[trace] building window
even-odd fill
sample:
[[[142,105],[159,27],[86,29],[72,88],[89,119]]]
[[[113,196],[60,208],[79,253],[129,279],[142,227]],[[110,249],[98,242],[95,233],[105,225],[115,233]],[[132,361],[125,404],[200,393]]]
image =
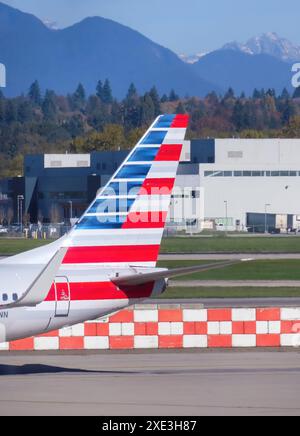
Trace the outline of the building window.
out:
[[[247,170],[241,171],[237,170],[233,171],[226,171],[228,170],[222,171],[217,170],[213,171],[205,171],[204,174],[205,177],[233,177],[231,176],[238,177],[293,177],[300,176],[300,172],[294,171],[287,171],[289,170],[281,171],[274,171],[252,170]]]
[[[228,154],[228,158],[243,158],[243,152],[241,151],[229,151]]]
[[[51,161],[50,166],[53,168],[61,168],[62,166],[62,161]]]

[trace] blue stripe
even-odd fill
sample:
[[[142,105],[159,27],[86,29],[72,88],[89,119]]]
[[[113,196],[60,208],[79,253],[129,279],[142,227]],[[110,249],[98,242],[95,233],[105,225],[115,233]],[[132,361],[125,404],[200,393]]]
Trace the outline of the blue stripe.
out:
[[[87,213],[117,213],[128,212],[130,209],[135,200],[133,199],[119,199],[115,198],[117,199],[99,199],[95,201],[95,202],[88,211]]]
[[[145,179],[150,170],[151,166],[152,165],[124,165],[115,177],[117,179]]]
[[[84,230],[107,229],[117,229],[121,228],[123,224],[126,220],[128,216],[116,216],[106,215],[108,216],[96,217],[84,217],[81,221],[76,227],[76,229]]]
[[[128,181],[130,182],[119,182],[121,183],[116,182],[110,183],[108,186],[101,195],[104,196],[137,196],[143,184],[143,181],[133,182]]]
[[[157,155],[160,148],[158,147],[141,147],[143,148],[138,148],[132,155],[128,161],[131,162],[141,162],[154,161]]]
[[[155,125],[154,127],[157,128],[170,128],[175,118],[175,115],[164,115],[160,117],[158,121]]]
[[[141,143],[142,144],[148,145],[150,144],[157,145],[155,144],[161,145],[166,137],[167,131],[151,131],[144,139]]]

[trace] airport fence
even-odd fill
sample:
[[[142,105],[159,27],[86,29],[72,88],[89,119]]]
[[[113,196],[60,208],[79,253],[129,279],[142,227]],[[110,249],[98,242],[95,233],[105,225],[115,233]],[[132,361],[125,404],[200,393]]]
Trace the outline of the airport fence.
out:
[[[199,305],[163,305],[138,305],[122,311],[104,319],[80,324],[36,337],[0,345],[1,350],[23,351],[75,350],[116,350],[149,349],[243,348],[268,347],[300,347],[300,308],[238,308],[206,309]]]

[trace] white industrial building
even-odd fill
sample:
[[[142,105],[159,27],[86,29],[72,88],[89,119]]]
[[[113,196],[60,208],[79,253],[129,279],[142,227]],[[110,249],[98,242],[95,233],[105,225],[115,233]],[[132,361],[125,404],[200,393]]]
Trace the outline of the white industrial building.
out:
[[[169,218],[170,224],[182,228],[194,227],[194,231],[200,231],[205,228],[245,231],[249,228],[258,231],[283,231],[300,229],[300,139],[209,139],[186,142],[178,175]]]

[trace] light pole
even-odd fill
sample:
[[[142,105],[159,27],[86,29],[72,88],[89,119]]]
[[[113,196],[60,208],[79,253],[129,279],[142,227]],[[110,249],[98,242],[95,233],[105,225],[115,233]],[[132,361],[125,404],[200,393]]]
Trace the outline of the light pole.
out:
[[[18,225],[19,223],[21,230],[21,234],[23,231],[23,203],[24,197],[23,195],[19,195],[17,196],[18,208]]]
[[[269,233],[268,232],[267,216],[267,208],[271,206],[271,204],[265,204],[265,234]]]
[[[70,207],[70,222],[72,225],[72,221],[71,221],[73,217],[73,202],[71,201],[69,201]]]
[[[227,234],[228,228],[228,201],[226,201],[228,200],[224,201],[225,207],[225,212],[226,220],[225,227],[225,231]]]

